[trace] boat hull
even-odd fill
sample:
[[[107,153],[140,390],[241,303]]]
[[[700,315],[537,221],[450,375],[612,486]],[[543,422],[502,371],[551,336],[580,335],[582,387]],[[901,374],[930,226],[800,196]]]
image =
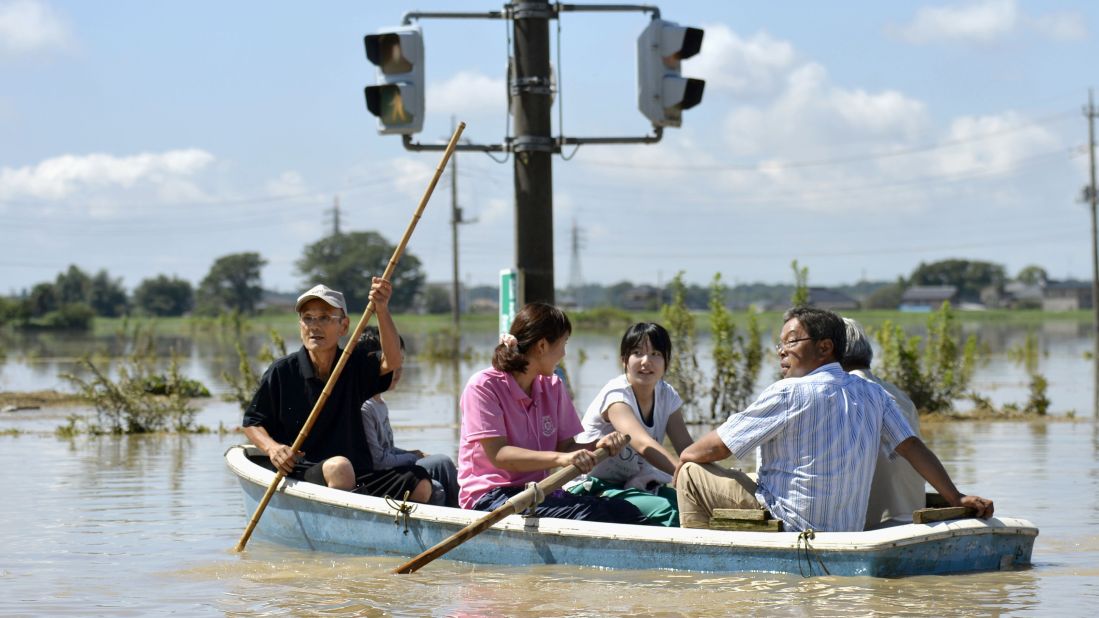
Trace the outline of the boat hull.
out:
[[[888,577],[997,570],[1029,565],[1037,528],[1025,520],[1002,518],[958,520],[917,525],[911,524],[858,533],[817,533],[813,539],[800,538],[797,532],[782,533],[697,530],[524,517],[512,515],[449,552],[445,558],[481,564],[514,565],[554,564],[633,569],[660,569],[714,572],[770,572]],[[406,518],[384,499],[354,494],[289,479],[271,499],[256,529],[255,535],[288,546],[313,550],[366,555],[416,556],[486,513],[416,504]],[[244,447],[232,447],[226,454],[228,465],[241,481],[248,513],[253,512],[275,474],[249,460]]]

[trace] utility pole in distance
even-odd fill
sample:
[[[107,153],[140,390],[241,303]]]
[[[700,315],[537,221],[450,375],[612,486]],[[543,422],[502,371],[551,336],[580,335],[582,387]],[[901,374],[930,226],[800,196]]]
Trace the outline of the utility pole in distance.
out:
[[[459,262],[458,227],[462,222],[462,210],[458,204],[458,192],[457,187],[458,175],[458,157],[455,153],[451,160],[451,229],[452,251],[452,292],[451,296],[452,306],[452,319],[456,332],[460,326],[460,295]],[[452,116],[452,131],[456,129],[456,120]]]
[[[1093,94],[1089,88],[1089,101],[1084,113],[1088,120],[1089,140],[1090,184],[1084,189],[1085,196],[1090,205],[1092,260],[1092,299],[1094,318],[1093,326],[1095,330],[1094,335],[1093,360],[1094,374],[1093,387],[1094,391],[1093,412],[1099,416],[1099,228],[1097,228],[1097,202],[1099,198],[1097,194],[1094,122],[1097,112],[1093,102]]]

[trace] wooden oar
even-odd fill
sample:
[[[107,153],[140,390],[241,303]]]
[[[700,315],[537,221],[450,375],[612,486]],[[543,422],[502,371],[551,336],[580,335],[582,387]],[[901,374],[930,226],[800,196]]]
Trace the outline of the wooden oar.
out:
[[[375,310],[373,300],[367,306],[314,406],[291,448],[294,453],[299,451],[324,406],[348,359]],[[395,249],[382,276],[383,279],[389,280],[423,212],[430,197],[466,126],[464,122],[459,122],[445,150],[441,160],[401,240]],[[239,552],[243,550],[270,500],[286,473],[278,470],[235,547],[235,551]]]
[[[400,566],[393,572],[397,574],[405,574],[412,573],[470,539],[504,518],[514,513],[523,511],[533,502],[536,494],[535,488],[528,488],[512,497],[503,505]],[[581,473],[577,466],[571,465],[556,472],[537,484],[537,490],[546,495],[558,489]],[[604,448],[599,448],[594,451],[597,464],[607,458],[609,452]]]

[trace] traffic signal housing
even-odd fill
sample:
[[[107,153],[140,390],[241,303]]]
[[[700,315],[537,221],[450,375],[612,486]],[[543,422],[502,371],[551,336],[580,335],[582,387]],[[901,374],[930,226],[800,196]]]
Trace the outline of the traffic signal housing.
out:
[[[366,57],[377,66],[377,84],[364,88],[367,109],[378,118],[378,131],[382,134],[399,134],[410,135],[422,131],[424,116],[424,52],[422,32],[418,25],[386,29],[364,37]]]
[[[705,84],[704,80],[683,77],[680,72],[680,64],[682,60],[696,55],[700,50],[704,33],[702,29],[680,26],[676,23],[660,19],[653,19],[638,39],[638,86],[640,111],[657,127],[677,127],[681,125],[682,111],[695,106],[701,101]]]

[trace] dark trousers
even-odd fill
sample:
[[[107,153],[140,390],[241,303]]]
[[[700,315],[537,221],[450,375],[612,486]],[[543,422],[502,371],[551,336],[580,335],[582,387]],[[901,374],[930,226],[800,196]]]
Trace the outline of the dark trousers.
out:
[[[591,496],[578,496],[562,490],[557,490],[545,496],[544,501],[535,508],[534,515],[538,517],[547,517],[615,523],[645,524],[645,517],[637,507],[624,500]],[[511,497],[524,490],[524,487],[497,487],[487,492],[478,499],[473,506],[475,510],[492,511],[501,506]]]

